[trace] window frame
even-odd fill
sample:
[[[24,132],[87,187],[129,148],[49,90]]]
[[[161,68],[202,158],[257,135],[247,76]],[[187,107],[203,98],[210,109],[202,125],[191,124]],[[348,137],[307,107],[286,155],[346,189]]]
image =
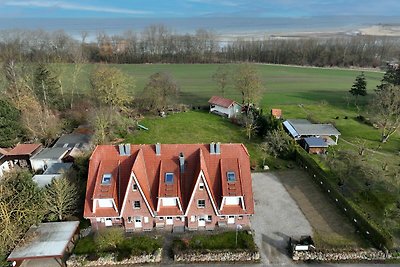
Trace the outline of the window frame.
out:
[[[111,183],[112,178],[112,174],[110,173],[104,173],[102,177],[101,184],[104,185],[110,185]]]
[[[205,208],[206,205],[205,200],[206,199],[198,199],[197,202],[197,207],[200,208]],[[202,202],[202,204],[199,203]]]
[[[227,171],[226,175],[227,179],[227,182],[230,183],[236,182],[236,175],[234,171]],[[232,176],[233,174],[233,178]]]
[[[133,208],[136,209],[140,209],[141,207],[141,205],[140,200],[137,200],[133,201]],[[136,205],[138,202],[138,206]]]
[[[165,185],[166,184],[173,184],[174,182],[174,173],[170,172],[166,172],[164,178]],[[172,175],[172,179],[170,182],[167,178],[167,177],[171,177]]]
[[[135,182],[132,186],[132,191],[137,191],[138,190],[138,186]]]

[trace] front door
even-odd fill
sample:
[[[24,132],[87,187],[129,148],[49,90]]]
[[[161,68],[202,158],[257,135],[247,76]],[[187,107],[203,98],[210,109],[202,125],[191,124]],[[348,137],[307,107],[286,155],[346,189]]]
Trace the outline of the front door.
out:
[[[230,224],[234,224],[235,222],[235,216],[228,216],[228,219],[227,223]]]
[[[173,225],[173,217],[166,217],[166,225]]]
[[[112,219],[110,218],[106,218],[105,221],[105,226],[107,227],[112,226]]]
[[[205,225],[205,216],[199,216],[198,219],[198,226],[200,227],[204,227]]]
[[[135,217],[135,223],[134,224],[135,228],[141,228],[142,226],[142,218],[140,217]]]

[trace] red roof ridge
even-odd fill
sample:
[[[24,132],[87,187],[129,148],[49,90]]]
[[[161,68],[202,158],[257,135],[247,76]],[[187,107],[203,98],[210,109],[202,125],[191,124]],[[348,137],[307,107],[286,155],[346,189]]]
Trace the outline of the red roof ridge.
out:
[[[218,96],[213,96],[209,99],[208,103],[213,104],[227,108],[231,106],[232,104],[237,103],[237,102],[231,99],[226,98]]]

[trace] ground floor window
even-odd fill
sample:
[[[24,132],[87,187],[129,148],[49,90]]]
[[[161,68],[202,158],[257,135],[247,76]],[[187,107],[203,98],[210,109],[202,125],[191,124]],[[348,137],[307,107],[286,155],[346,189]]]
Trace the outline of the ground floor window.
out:
[[[127,221],[128,223],[132,223],[132,217],[130,215],[128,218],[127,216]]]

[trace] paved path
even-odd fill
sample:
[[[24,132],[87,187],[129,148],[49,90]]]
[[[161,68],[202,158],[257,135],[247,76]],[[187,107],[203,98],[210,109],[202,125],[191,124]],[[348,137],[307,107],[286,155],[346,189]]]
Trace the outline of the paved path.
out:
[[[251,223],[255,233],[255,241],[259,248],[263,263],[268,264],[291,264],[292,262],[287,253],[287,243],[290,236],[308,235],[312,235],[312,229],[309,223],[302,213],[294,200],[290,196],[277,177],[272,173],[252,173],[253,183],[253,188],[255,203],[255,214],[252,218]]]

